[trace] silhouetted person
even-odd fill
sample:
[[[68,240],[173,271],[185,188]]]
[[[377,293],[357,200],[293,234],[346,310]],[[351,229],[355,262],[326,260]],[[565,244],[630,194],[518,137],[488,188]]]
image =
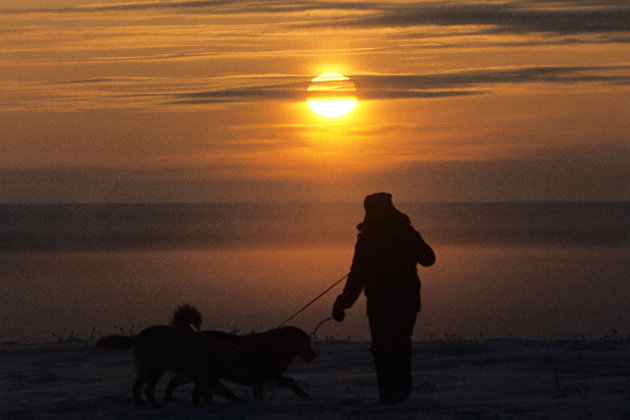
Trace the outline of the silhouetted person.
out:
[[[411,393],[411,338],[417,314],[420,309],[420,282],[415,265],[431,266],[435,261],[434,251],[411,225],[408,217],[393,206],[391,193],[378,193],[367,196],[364,201],[365,219],[356,227],[359,231],[352,266],[343,291],[337,298],[333,307],[333,317],[339,323],[345,318],[345,309],[351,307],[363,291],[367,300],[367,311],[372,341],[371,352],[374,360],[380,397],[379,403],[390,404],[406,400]]]

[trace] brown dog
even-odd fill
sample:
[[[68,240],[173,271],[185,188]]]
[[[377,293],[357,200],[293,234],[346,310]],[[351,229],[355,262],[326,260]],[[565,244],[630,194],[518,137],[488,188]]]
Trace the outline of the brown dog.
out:
[[[138,373],[133,386],[133,398],[137,405],[145,404],[140,395],[143,385],[147,384],[145,393],[151,407],[159,407],[154,396],[155,387],[165,370],[172,370],[183,381],[196,383],[203,394],[209,401],[213,392],[233,402],[240,400],[219,381],[230,372],[239,372],[245,361],[245,355],[239,347],[224,340],[213,339],[208,335],[169,326],[151,326],[134,336],[111,335],[100,338],[95,345],[106,350],[125,351],[135,347],[134,358]]]
[[[221,378],[243,385],[252,387],[254,398],[259,401],[263,401],[263,389],[265,384],[270,384],[291,389],[302,398],[307,398],[308,394],[300,388],[294,380],[282,375],[297,356],[308,362],[314,359],[316,355],[312,349],[310,337],[299,328],[287,326],[275,329],[262,333],[253,333],[242,336],[216,331],[204,331],[199,334],[204,334],[210,339],[237,346],[243,353],[245,357],[245,364],[239,369],[228,369]],[[190,378],[182,375],[178,375],[170,381],[165,393],[165,400],[170,400],[176,387],[183,384],[191,382]],[[199,390],[196,386],[193,395],[193,400],[199,400]]]

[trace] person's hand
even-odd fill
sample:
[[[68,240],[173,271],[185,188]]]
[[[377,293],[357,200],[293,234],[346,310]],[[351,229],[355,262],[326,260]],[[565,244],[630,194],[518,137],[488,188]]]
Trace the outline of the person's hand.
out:
[[[342,322],[344,320],[345,316],[345,309],[341,303],[339,299],[337,299],[334,304],[333,306],[332,315],[334,320],[338,322]]]

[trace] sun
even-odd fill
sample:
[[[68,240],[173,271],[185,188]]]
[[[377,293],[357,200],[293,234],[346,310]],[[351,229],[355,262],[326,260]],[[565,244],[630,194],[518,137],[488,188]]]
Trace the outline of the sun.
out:
[[[356,90],[354,83],[347,77],[337,73],[325,73],[312,80],[308,88],[308,104],[314,112],[325,117],[334,118],[342,116],[353,110],[357,103]]]

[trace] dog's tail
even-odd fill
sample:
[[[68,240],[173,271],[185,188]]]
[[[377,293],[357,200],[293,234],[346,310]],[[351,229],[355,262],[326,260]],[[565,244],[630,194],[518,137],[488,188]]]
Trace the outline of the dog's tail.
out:
[[[96,342],[96,347],[100,348],[104,350],[115,351],[120,351],[120,352],[128,350],[136,346],[136,336],[109,335],[101,338]]]
[[[194,307],[188,304],[186,304],[178,307],[175,311],[172,318],[171,322],[171,326],[175,328],[184,330],[191,331],[199,330],[201,323],[201,313]]]

